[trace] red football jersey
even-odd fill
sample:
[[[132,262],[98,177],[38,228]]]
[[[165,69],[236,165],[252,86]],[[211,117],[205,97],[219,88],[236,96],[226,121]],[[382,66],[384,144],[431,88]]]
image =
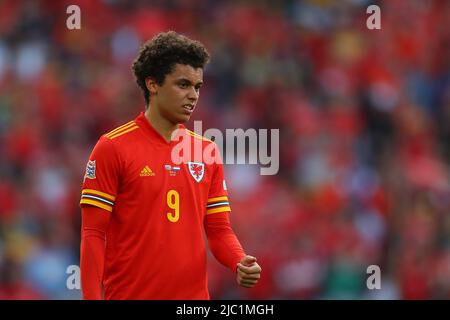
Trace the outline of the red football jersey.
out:
[[[168,142],[155,130],[142,113],[136,119],[102,136],[94,148],[87,165],[80,204],[97,206],[110,212],[111,217],[106,236],[104,279],[104,299],[208,299],[206,250],[203,237],[203,223],[205,215],[230,211],[230,208],[219,151],[214,143],[188,130],[181,124],[178,137],[191,144],[193,150],[195,145],[200,144],[202,149],[214,149],[216,163],[207,163],[199,161],[190,161],[175,165],[172,161],[172,150],[179,143],[175,141]],[[186,152],[183,157],[191,157]]]

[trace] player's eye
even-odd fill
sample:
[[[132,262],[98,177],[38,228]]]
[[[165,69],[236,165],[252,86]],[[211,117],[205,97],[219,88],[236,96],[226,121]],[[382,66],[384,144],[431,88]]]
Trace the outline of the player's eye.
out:
[[[188,88],[189,84],[185,82],[181,82],[183,83],[179,83],[179,87],[183,89],[184,89]]]

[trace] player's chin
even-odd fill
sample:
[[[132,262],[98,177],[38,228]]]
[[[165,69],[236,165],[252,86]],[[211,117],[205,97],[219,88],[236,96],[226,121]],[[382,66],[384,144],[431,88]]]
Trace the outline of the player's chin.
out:
[[[176,118],[177,118],[177,122],[180,123],[185,123],[189,121],[191,117],[191,114],[183,113],[179,113],[181,114],[178,114]]]

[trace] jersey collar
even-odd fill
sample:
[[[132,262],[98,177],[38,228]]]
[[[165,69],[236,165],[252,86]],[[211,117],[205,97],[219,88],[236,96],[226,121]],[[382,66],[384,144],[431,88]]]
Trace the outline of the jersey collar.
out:
[[[145,135],[149,137],[151,140],[163,145],[168,146],[172,146],[178,143],[179,143],[178,137],[185,134],[185,130],[186,128],[183,124],[179,124],[178,127],[179,129],[177,135],[173,141],[167,142],[163,136],[157,131],[154,128],[145,116],[144,112],[141,112],[135,121],[142,129]]]

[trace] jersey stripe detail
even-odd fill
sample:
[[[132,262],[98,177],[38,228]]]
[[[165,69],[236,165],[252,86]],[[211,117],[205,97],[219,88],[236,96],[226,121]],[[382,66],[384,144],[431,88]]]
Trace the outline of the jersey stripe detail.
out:
[[[104,135],[107,137],[111,135],[113,135],[119,131],[123,129],[125,129],[129,127],[134,124],[136,123],[133,121],[131,121],[123,125],[118,127],[107,133]]]
[[[107,137],[110,138],[111,140],[123,135],[132,131],[139,128],[139,126],[135,125],[128,129],[123,131],[121,131],[118,133],[114,135]]]
[[[202,136],[194,132],[187,129],[186,128],[186,133],[191,136],[205,141],[213,142],[213,141]]]
[[[98,191],[93,189],[83,189],[82,192],[83,196],[84,194],[88,194],[100,196],[108,200],[114,201],[116,198],[116,197],[103,192]]]
[[[221,197],[217,197],[209,198],[207,201],[206,210],[206,214],[211,214],[221,212],[231,211],[230,204],[228,198],[228,196],[219,196]]]
[[[190,133],[195,136],[202,137],[201,135],[191,130],[187,129],[185,130],[189,133]]]
[[[102,198],[90,195],[84,194],[86,195],[82,195],[82,199],[86,199],[87,198],[97,200],[103,202],[112,206],[114,205],[114,203],[106,200]]]
[[[81,199],[80,204],[86,204],[95,206],[110,212],[112,212],[113,208],[112,206],[108,205],[98,201],[91,199]]]
[[[126,130],[131,127],[136,126],[136,123],[133,122],[125,126],[118,129],[114,130],[110,133],[107,134],[106,137],[110,138],[115,135]]]
[[[92,189],[83,189],[82,192],[80,203],[80,205],[85,204],[87,204],[95,206],[101,208],[110,212],[112,212],[114,204],[116,197],[103,192]]]
[[[220,203],[208,204],[207,207],[208,208],[220,206],[224,206],[225,205],[229,206],[229,202],[218,202]]]
[[[209,198],[208,200],[208,204],[211,203],[219,201],[228,201],[228,197],[227,196],[223,196],[221,197]]]
[[[231,211],[231,208],[228,206],[223,207],[215,208],[211,209],[207,209],[206,212],[207,216],[209,214],[213,214],[215,213]]]

